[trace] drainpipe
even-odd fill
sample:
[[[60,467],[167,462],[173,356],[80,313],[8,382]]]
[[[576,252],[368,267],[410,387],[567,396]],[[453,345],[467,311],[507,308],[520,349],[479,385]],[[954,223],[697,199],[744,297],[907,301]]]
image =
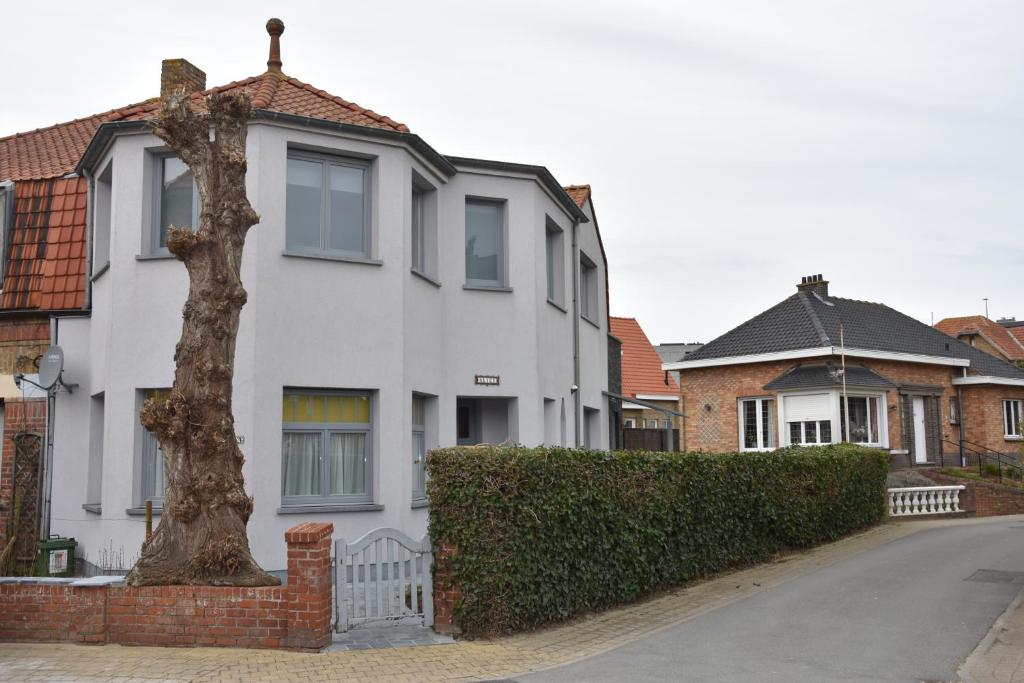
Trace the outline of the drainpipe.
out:
[[[45,435],[43,453],[43,494],[42,509],[40,513],[40,531],[42,539],[48,539],[51,527],[52,476],[54,422],[56,385],[47,391],[46,404]],[[58,345],[58,331],[59,319],[51,315],[50,322],[50,336],[52,345]]]
[[[579,273],[578,220],[573,220],[571,235],[572,268],[573,330],[573,379],[574,423],[575,445],[578,449],[581,444],[580,434],[581,418],[580,383],[580,354],[579,331],[580,318],[579,299]]]

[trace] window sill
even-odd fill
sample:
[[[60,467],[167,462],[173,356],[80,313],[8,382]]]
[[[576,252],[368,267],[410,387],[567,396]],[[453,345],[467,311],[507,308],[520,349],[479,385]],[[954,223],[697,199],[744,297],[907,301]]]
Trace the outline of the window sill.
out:
[[[549,298],[546,300],[548,304],[554,307],[563,313],[567,315],[568,311],[564,306]]]
[[[441,282],[438,280],[415,268],[411,268],[410,271],[412,274],[422,279],[438,288],[442,287],[441,286]]]
[[[82,509],[89,513],[98,514],[102,514],[102,509],[101,504],[97,503],[93,503],[91,504],[87,503],[82,505]]]
[[[277,509],[277,514],[281,515],[290,514],[308,514],[331,513],[364,512],[384,511],[384,504],[366,503],[342,504],[334,504],[326,503],[324,504],[296,505],[286,505],[282,506]]]
[[[474,291],[499,292],[504,293],[510,293],[514,291],[511,287],[497,286],[489,286],[479,285],[463,284],[463,290]]]
[[[904,455],[909,455],[909,450],[901,449],[893,449],[888,451],[890,455],[895,455],[899,456]]]
[[[583,320],[590,324],[599,330],[601,329],[600,325],[596,322],[590,319],[588,316],[581,314],[580,316],[582,320]]]
[[[296,258],[304,258],[308,259],[340,262],[379,266],[383,265],[382,260],[363,257],[347,256],[338,254],[306,252],[286,250],[282,252],[282,256]]]
[[[1019,442],[1024,441],[1024,436],[1004,435],[1004,441]]]
[[[420,499],[414,499],[411,503],[411,509],[420,509],[428,507],[428,501],[424,498]]]
[[[95,282],[110,269],[110,265],[109,261],[103,265],[91,278],[91,282]]]
[[[126,509],[126,514],[130,516],[145,516],[145,507],[141,506]],[[155,517],[160,516],[162,512],[162,507],[154,506],[152,509],[152,515]]]
[[[176,260],[176,257],[168,252],[164,253],[146,254],[137,254],[134,258],[138,261],[174,260]]]

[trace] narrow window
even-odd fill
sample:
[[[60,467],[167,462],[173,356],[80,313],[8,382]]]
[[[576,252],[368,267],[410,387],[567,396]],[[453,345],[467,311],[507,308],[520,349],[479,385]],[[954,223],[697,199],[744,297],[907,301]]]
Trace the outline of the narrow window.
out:
[[[775,400],[770,398],[741,399],[739,409],[741,444],[741,450],[769,450],[776,448],[775,421]]]
[[[598,325],[599,311],[598,270],[593,261],[581,252],[580,257],[580,310],[582,317]]]
[[[142,463],[142,491],[141,502],[152,501],[154,507],[159,508],[163,503],[165,483],[165,463],[163,454],[156,435],[142,427],[142,445],[141,449]],[[153,389],[144,391],[142,396],[143,400],[149,399],[166,400],[169,394],[169,389]]]
[[[564,292],[565,288],[564,281],[564,231],[548,218],[546,224],[545,237],[547,300],[559,306],[564,306],[565,299]]]
[[[13,224],[14,202],[14,183],[9,181],[0,182],[0,287],[2,287],[2,280],[6,270],[6,260],[7,246],[9,238],[9,229]]]
[[[876,445],[880,443],[879,424],[880,426],[879,403],[878,397],[849,396],[844,399],[841,394],[839,398],[840,410],[840,429],[843,441],[855,443]],[[850,435],[848,439],[846,432],[847,423],[846,416],[846,406],[849,402],[849,423]]]
[[[113,163],[110,163],[98,177],[95,186],[93,235],[94,247],[93,273],[98,272],[109,265],[109,258],[112,209],[112,185]]]
[[[1024,405],[1024,401],[1017,399],[1003,400],[1004,424],[1004,434],[1005,438],[1018,439],[1022,437],[1022,429],[1024,429],[1022,422],[1022,405]]]
[[[198,196],[191,171],[181,159],[172,155],[158,155],[156,159],[156,166],[154,176],[156,184],[154,195],[154,229],[151,238],[150,252],[155,253],[165,252],[167,234],[170,227],[194,229],[198,216]]]
[[[288,155],[286,198],[286,246],[288,250],[360,258],[370,258],[369,201],[369,162],[359,159],[293,153]]]
[[[584,432],[583,437],[583,444],[584,448],[589,449],[597,448],[599,440],[600,429],[599,422],[599,410],[592,408],[584,407],[583,412],[583,428]]]
[[[426,398],[420,395],[413,395],[412,400],[412,461],[413,465],[412,488],[412,500],[421,500],[425,498],[426,471],[425,464],[427,450],[426,441]]]
[[[504,202],[472,199],[467,199],[465,208],[466,218],[465,265],[467,285],[483,287],[505,287],[504,220]]]
[[[412,267],[418,271],[426,273],[426,243],[424,231],[424,211],[425,193],[414,185],[412,189],[411,217],[412,243]]]
[[[310,392],[293,390],[284,392],[282,415],[282,501],[284,505],[315,504],[325,502],[346,503],[370,501],[372,432],[370,395],[365,392]]]
[[[104,394],[100,393],[91,398],[90,407],[89,441],[86,504],[90,506],[100,506],[102,498],[102,477],[104,442]]]

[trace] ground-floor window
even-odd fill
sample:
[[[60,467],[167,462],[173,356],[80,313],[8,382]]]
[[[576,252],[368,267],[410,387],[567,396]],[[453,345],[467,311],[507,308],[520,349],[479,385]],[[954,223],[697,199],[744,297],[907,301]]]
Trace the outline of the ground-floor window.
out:
[[[764,450],[776,448],[775,419],[775,401],[771,398],[740,399],[739,412],[741,450]]]
[[[1021,407],[1024,402],[1020,399],[1003,400],[1004,428],[1004,436],[1007,438],[1022,438],[1022,421],[1024,414]]]
[[[831,420],[821,420],[819,421],[810,421],[788,422],[790,438],[791,445],[815,445],[828,444],[832,443]]]
[[[426,397],[414,394],[412,398],[412,457],[413,465],[412,488],[412,496],[415,501],[425,498],[425,490],[426,476],[425,463],[427,450],[426,439]]]
[[[369,392],[285,390],[283,399],[282,422],[282,503],[287,505],[327,502],[345,503],[366,502],[371,499],[372,455],[372,422],[371,397]]]
[[[624,421],[624,427],[631,429],[636,428],[636,418],[625,418]]]
[[[165,466],[164,457],[156,435],[142,427],[141,457],[141,504],[151,500],[153,507],[159,508],[163,505],[165,485]],[[159,400],[166,400],[169,395],[170,389],[150,389],[142,392],[142,400],[154,399]]]
[[[851,396],[844,398],[840,394],[840,428],[844,441],[849,441],[853,443],[877,445],[881,443],[879,426],[881,422],[879,411],[881,404],[879,397]],[[849,421],[850,437],[846,436],[846,403],[849,403]]]

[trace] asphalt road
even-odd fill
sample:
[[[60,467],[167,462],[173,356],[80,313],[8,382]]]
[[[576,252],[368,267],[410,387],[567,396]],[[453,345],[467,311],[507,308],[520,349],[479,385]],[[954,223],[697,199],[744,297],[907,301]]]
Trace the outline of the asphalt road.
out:
[[[1024,521],[997,518],[981,523],[950,526],[923,531],[860,554],[592,658],[518,679],[524,683],[610,681],[764,682],[901,681],[959,681],[955,672],[1024,585]]]

